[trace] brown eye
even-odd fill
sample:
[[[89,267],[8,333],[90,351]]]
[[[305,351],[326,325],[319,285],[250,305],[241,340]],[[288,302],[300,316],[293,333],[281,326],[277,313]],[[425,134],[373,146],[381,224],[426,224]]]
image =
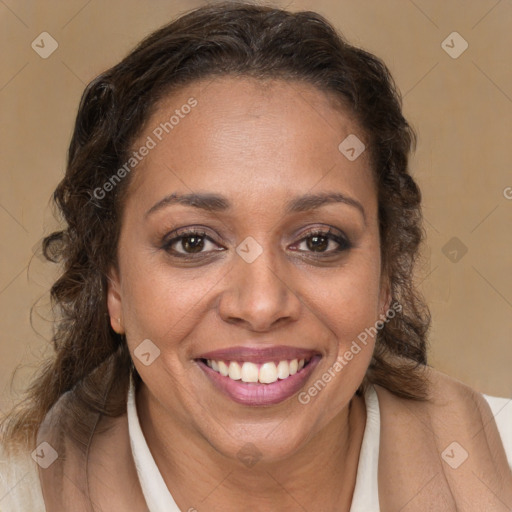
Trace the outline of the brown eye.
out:
[[[180,257],[185,257],[188,255],[200,254],[209,252],[217,247],[205,232],[187,231],[179,234],[179,235],[167,240],[163,243],[162,248],[172,255]]]
[[[196,235],[190,235],[192,236],[182,237],[181,240],[181,246],[186,252],[190,252],[194,253],[201,252],[205,244],[205,240],[204,237]]]
[[[329,230],[330,231],[319,231],[310,233],[300,241],[297,245],[299,252],[307,252],[323,254],[331,254],[341,252],[351,248],[350,242],[345,238],[336,234]],[[300,248],[304,243],[306,247],[304,250]]]
[[[330,240],[324,236],[314,235],[307,238],[307,246],[309,250],[316,252],[324,252],[328,247]]]

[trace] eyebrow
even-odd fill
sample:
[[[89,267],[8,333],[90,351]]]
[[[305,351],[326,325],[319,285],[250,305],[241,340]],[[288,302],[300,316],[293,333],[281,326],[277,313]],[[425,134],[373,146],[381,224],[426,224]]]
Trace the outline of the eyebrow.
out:
[[[230,202],[223,196],[217,194],[203,193],[180,194],[174,193],[164,197],[149,209],[145,215],[146,218],[152,214],[162,209],[174,204],[179,204],[205,210],[217,212],[228,211],[231,207]],[[342,203],[356,208],[361,214],[366,225],[366,214],[364,208],[360,202],[353,198],[341,193],[319,193],[315,194],[308,194],[292,199],[286,203],[285,212],[287,214],[312,210],[329,204],[338,203]]]

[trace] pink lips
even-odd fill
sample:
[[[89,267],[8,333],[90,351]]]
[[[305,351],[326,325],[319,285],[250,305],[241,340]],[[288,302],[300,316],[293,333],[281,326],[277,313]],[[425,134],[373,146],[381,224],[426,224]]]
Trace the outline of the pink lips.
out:
[[[277,404],[291,397],[302,388],[321,358],[317,351],[284,346],[251,348],[247,347],[236,347],[218,350],[202,354],[196,361],[198,365],[215,387],[236,402],[244,405],[257,406],[272,405]],[[274,361],[298,359],[305,359],[310,361],[295,374],[270,384],[248,383],[226,377],[217,372],[206,365],[206,359],[222,361],[252,362],[256,364],[260,364],[270,361]]]
[[[196,359],[208,359],[230,361],[243,361],[252,362],[256,364],[261,364],[265,362],[272,361],[299,359],[308,359],[319,353],[310,349],[304,349],[293,347],[280,345],[280,346],[263,347],[253,348],[245,346],[238,346],[225,349],[220,349],[199,355]]]

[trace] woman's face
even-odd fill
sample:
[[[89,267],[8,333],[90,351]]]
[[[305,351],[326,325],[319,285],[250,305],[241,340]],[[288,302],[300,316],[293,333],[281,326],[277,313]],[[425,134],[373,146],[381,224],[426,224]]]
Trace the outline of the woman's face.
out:
[[[119,331],[118,317],[156,417],[203,438],[220,453],[234,458],[250,442],[266,460],[282,459],[306,445],[307,440],[349,409],[348,404],[365,375],[375,345],[370,335],[364,344],[357,338],[375,323],[388,307],[387,287],[382,284],[376,195],[367,150],[358,155],[353,136],[366,141],[359,127],[322,92],[309,85],[280,81],[264,82],[246,78],[223,77],[195,83],[166,99],[149,121],[134,147],[138,160],[124,208],[118,251],[118,271],[112,271],[108,300],[112,326]]]

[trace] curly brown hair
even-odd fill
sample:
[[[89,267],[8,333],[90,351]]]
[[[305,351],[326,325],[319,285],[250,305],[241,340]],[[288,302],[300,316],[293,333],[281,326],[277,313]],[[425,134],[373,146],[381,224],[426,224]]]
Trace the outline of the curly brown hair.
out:
[[[354,116],[366,137],[378,193],[382,270],[388,277],[393,299],[401,304],[401,310],[378,332],[373,358],[358,393],[362,393],[369,383],[379,384],[399,397],[422,400],[427,396],[427,387],[422,370],[426,364],[426,338],[430,323],[430,313],[413,282],[413,271],[425,233],[422,226],[420,190],[408,171],[408,157],[416,142],[416,135],[402,114],[400,96],[387,67],[379,58],[346,42],[328,21],[316,12],[290,12],[281,9],[238,2],[229,2],[192,10],[151,34],[119,63],[98,76],[86,87],[81,100],[69,149],[66,173],[54,193],[54,200],[66,224],[65,228],[46,237],[42,243],[46,259],[63,264],[63,273],[51,288],[51,296],[59,311],[53,342],[55,354],[45,365],[30,387],[26,398],[4,423],[4,434],[7,438],[32,442],[38,427],[47,413],[64,393],[73,390],[73,416],[79,430],[81,413],[86,410],[114,416],[124,413],[130,373],[138,379],[124,338],[113,331],[109,321],[106,298],[108,272],[116,263],[116,252],[124,201],[131,180],[129,175],[100,200],[92,192],[103,185],[126,160],[136,139],[161,100],[177,89],[203,78],[226,75],[303,81],[335,95]]]

